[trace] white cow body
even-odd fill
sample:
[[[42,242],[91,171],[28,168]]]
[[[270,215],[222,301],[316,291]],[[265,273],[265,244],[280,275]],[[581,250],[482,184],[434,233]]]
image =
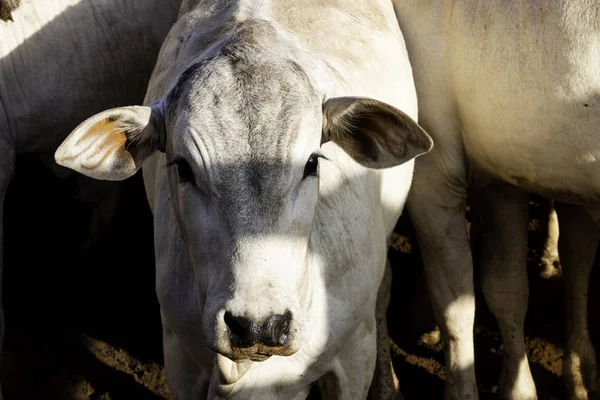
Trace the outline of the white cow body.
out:
[[[483,220],[483,289],[488,305],[497,318],[503,337],[505,352],[501,391],[505,398],[530,399],[537,397],[525,355],[523,328],[528,293],[526,270],[527,229],[527,190],[564,203],[557,206],[561,229],[561,258],[567,283],[568,339],[564,371],[571,398],[584,399],[595,389],[595,360],[587,329],[587,280],[597,245],[598,231],[593,225],[591,215],[598,223],[600,200],[599,137],[600,115],[600,26],[598,1],[568,1],[517,0],[503,1],[399,1],[394,2],[414,70],[420,109],[420,122],[432,135],[437,147],[431,154],[417,163],[413,189],[407,205],[417,230],[438,318],[446,340],[446,364],[449,371],[445,397],[455,399],[472,399],[477,397],[473,364],[472,334],[474,311],[472,261],[463,221],[467,193],[473,196],[474,208]]]
[[[23,0],[18,9],[12,13],[13,21],[0,21],[0,75],[2,82],[0,86],[0,111],[0,140],[14,148],[16,153],[30,153],[53,152],[64,138],[64,132],[70,130],[91,112],[97,112],[107,107],[132,103],[143,96],[160,46],[176,17],[180,0],[161,0],[157,2],[67,0],[47,1]]]
[[[385,268],[388,240],[402,209],[410,185],[414,157],[430,150],[430,138],[409,118],[387,107],[391,105],[415,118],[417,111],[412,74],[391,4],[385,1],[343,1],[184,2],[180,15],[163,46],[147,92],[146,106],[108,110],[83,122],[56,151],[56,160],[63,165],[99,179],[122,179],[134,173],[142,165],[148,197],[154,215],[157,287],[163,325],[166,372],[171,394],[178,399],[226,397],[236,399],[305,399],[313,382],[318,382],[323,398],[365,399],[377,361],[389,370],[390,359],[377,359],[376,301]],[[366,131],[384,139],[375,146],[353,147]],[[317,180],[307,172],[319,147],[322,154]],[[249,338],[235,321],[242,319],[263,332]],[[279,345],[272,345],[264,333],[277,336]],[[273,328],[283,317],[288,328]],[[402,148],[392,159],[387,154]]]
[[[0,221],[2,220],[4,196],[14,174],[16,155],[28,153],[53,153],[69,131],[91,112],[139,101],[143,96],[161,44],[176,18],[180,0],[143,1],[89,0],[22,0],[16,10],[11,10],[19,1],[0,1],[4,20],[0,20]],[[2,311],[0,306],[0,345],[4,331]],[[2,227],[0,223],[0,275],[2,267]]]

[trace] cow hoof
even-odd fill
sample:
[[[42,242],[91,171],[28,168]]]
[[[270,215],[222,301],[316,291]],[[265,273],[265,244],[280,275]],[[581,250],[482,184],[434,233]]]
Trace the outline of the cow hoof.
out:
[[[520,400],[538,400],[535,384],[529,368],[529,364],[526,357],[506,357],[504,362],[499,384],[500,391],[499,396],[500,399]]]
[[[555,257],[544,255],[541,259],[541,265],[542,271],[541,269],[540,276],[544,279],[556,279],[562,276],[562,267],[558,255]]]
[[[588,352],[572,351],[566,355],[563,366],[563,373],[567,394],[569,400],[585,400],[600,399],[600,385],[598,381],[597,370],[594,353],[592,352],[592,357],[587,357]],[[586,354],[586,357],[581,357],[580,354]]]

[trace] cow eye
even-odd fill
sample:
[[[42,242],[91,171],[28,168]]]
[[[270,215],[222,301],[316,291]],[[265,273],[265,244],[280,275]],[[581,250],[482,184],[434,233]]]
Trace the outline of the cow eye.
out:
[[[182,159],[179,159],[173,162],[175,163],[177,170],[178,177],[180,183],[187,182],[193,182],[194,178],[192,170],[189,164],[186,160]]]
[[[318,160],[321,155],[317,153],[312,153],[314,154],[311,154],[305,166],[303,177],[303,179],[307,177],[308,176],[318,176]]]

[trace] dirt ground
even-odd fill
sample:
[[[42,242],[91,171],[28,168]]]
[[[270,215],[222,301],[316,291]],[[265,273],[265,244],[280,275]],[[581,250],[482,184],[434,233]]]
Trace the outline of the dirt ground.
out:
[[[91,200],[110,201],[101,191],[78,193],[75,183],[82,178],[59,179],[44,167],[23,157],[18,164],[17,177],[8,194],[6,203],[4,293],[7,328],[1,373],[6,399],[72,399],[77,400],[168,399],[162,364],[160,320],[154,290],[154,282],[151,214],[145,200],[141,176],[137,175],[125,182],[101,184],[119,194],[116,211],[109,224],[94,217]],[[406,400],[441,398],[445,374],[440,346],[428,345],[422,336],[435,328],[423,282],[418,253],[407,221],[403,219],[398,223],[395,247],[389,251],[394,273],[393,294],[388,314],[395,368]],[[560,377],[562,348],[564,344],[562,286],[561,279],[540,279],[539,255],[540,238],[535,229],[531,234],[529,271],[531,292],[526,327],[528,352],[540,399],[564,399]],[[495,399],[502,351],[498,330],[480,296],[476,316],[476,369],[481,399]],[[594,273],[590,297],[591,310],[599,309],[598,279]],[[535,228],[539,210],[533,201],[531,207],[531,226]],[[595,341],[599,335],[598,323],[591,317],[591,331]]]

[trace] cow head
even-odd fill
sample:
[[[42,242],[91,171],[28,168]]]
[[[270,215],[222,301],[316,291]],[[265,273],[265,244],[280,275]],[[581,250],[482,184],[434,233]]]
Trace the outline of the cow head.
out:
[[[342,97],[324,101],[301,66],[291,59],[249,46],[224,47],[216,56],[189,67],[168,95],[150,105],[111,109],[90,118],[75,129],[56,152],[55,159],[60,164],[97,179],[120,180],[132,176],[153,151],[166,153],[171,201],[203,301],[203,332],[214,350],[234,360],[249,359],[260,362],[272,355],[290,355],[299,349],[306,316],[304,312],[310,300],[306,282],[312,278],[306,267],[310,259],[311,236],[319,193],[319,161],[323,156],[319,149],[324,142],[334,141],[358,162],[369,168],[394,167],[430,150],[432,140],[412,119],[399,110],[373,99]]]

